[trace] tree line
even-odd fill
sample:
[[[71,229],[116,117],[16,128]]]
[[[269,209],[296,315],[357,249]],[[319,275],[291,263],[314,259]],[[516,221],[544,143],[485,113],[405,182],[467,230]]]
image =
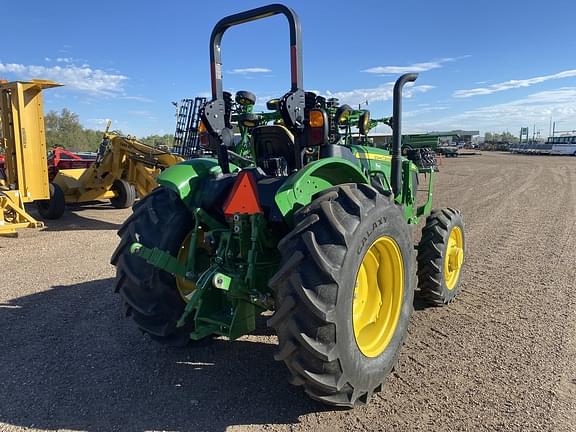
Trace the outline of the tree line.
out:
[[[484,142],[490,142],[497,143],[495,142],[510,143],[519,143],[519,138],[509,132],[497,133],[490,132],[486,132]]]
[[[103,131],[86,128],[81,124],[78,115],[65,108],[61,112],[51,111],[44,115],[45,122],[46,138],[48,148],[59,146],[74,151],[96,151],[102,139]],[[165,135],[154,135],[138,138],[143,143],[153,146],[166,146],[171,147],[173,142],[173,134],[167,134]]]

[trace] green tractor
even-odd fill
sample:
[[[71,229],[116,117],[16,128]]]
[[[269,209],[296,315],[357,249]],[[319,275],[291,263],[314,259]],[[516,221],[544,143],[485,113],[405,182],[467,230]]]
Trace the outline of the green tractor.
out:
[[[401,106],[403,85],[416,80],[417,74],[405,74],[395,83],[392,122],[394,141],[391,151],[353,144],[334,133],[330,125],[338,122],[337,109],[324,99],[303,89],[301,36],[297,14],[283,5],[270,5],[226,17],[215,25],[210,44],[212,99],[203,106],[200,128],[201,140],[216,156],[190,159],[167,169],[158,177],[159,188],[137,203],[119,232],[121,241],[111,260],[117,268],[115,287],[136,325],[156,341],[178,345],[220,335],[233,340],[254,331],[260,313],[274,311],[267,324],[278,334],[279,347],[274,357],[285,364],[292,375],[292,383],[302,387],[310,397],[330,405],[350,407],[359,402],[365,403],[379,389],[396,363],[407,332],[417,280],[422,297],[435,306],[450,303],[458,293],[465,248],[463,219],[456,209],[431,210],[433,168],[401,156]],[[229,27],[278,14],[286,16],[290,27],[291,89],[281,99],[270,102],[268,117],[254,117],[249,109],[233,113],[233,101],[222,89],[220,46],[223,34]],[[231,162],[231,149],[238,148],[232,122],[232,116],[249,131],[250,163],[242,168]],[[419,173],[431,177],[422,206],[416,204]],[[414,245],[411,225],[428,216],[419,245]],[[253,105],[254,97],[243,91],[235,100],[241,106]]]

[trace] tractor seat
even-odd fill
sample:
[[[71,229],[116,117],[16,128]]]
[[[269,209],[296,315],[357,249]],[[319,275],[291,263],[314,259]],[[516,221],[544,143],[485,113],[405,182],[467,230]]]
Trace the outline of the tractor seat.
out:
[[[289,173],[295,168],[295,147],[293,134],[284,125],[265,125],[256,127],[252,131],[252,141],[257,165],[266,171],[266,161],[284,159]]]

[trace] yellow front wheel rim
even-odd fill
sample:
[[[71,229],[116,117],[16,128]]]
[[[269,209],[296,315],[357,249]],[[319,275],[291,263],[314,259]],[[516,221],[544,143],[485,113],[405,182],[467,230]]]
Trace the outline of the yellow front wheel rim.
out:
[[[357,274],[354,292],[353,309],[353,327],[355,339],[358,347],[363,354],[368,357],[376,357],[384,351],[392,339],[399,321],[403,301],[404,285],[404,268],[403,259],[398,245],[394,239],[385,236],[378,239],[372,244],[364,256]]]
[[[184,301],[186,302],[189,300],[189,296],[196,288],[195,283],[181,276],[177,275],[175,277],[176,281],[176,285],[179,292]],[[177,257],[179,263],[186,264],[188,257],[192,233],[189,233],[184,240],[178,252]]]
[[[464,257],[464,251],[463,236],[461,228],[457,226],[452,228],[449,236],[444,261],[444,268],[443,270],[445,283],[448,290],[453,290],[456,286],[458,280]]]

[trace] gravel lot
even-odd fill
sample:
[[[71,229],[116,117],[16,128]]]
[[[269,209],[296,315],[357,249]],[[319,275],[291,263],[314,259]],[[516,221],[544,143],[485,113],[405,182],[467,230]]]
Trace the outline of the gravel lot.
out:
[[[288,372],[271,358],[277,341],[262,321],[255,334],[230,343],[220,339],[183,349],[166,348],[153,343],[122,316],[118,297],[112,292],[113,269],[108,260],[117,243],[116,230],[131,211],[112,210],[103,204],[70,209],[62,220],[49,223],[44,231],[25,230],[18,239],[0,237],[0,431],[41,430],[135,431],[154,430],[218,431],[231,430],[303,430],[307,431],[370,430],[476,431],[481,430],[535,430],[576,431],[576,158],[523,156],[492,153],[444,160],[435,193],[435,206],[460,207],[466,220],[468,253],[461,296],[448,308],[426,308],[416,302],[409,336],[398,366],[381,393],[373,397],[369,405],[350,410],[331,410],[308,399],[300,389],[287,384]]]

